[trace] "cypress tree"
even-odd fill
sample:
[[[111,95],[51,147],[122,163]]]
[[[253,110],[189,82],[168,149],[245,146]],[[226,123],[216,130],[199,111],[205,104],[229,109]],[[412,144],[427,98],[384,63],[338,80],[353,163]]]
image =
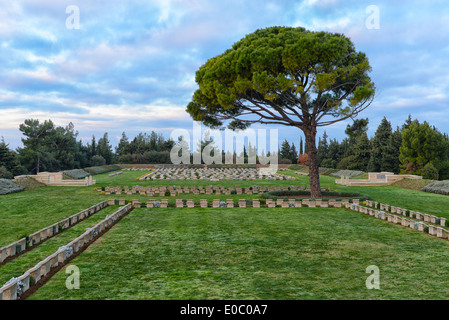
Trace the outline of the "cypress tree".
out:
[[[383,156],[386,151],[387,145],[391,135],[392,135],[392,130],[390,122],[384,117],[376,131],[375,135],[372,141],[372,149],[369,162],[367,167],[367,171],[372,172],[381,172],[384,168],[383,160]]]
[[[294,144],[293,142],[290,150],[289,158],[292,162],[293,163],[297,163],[298,155],[298,153]]]
[[[389,138],[385,147],[385,151],[382,155],[382,162],[381,171],[392,172],[396,174],[400,172],[400,163],[399,158],[400,152],[400,148],[402,144],[402,130],[398,127]]]
[[[366,171],[370,158],[371,148],[371,144],[365,131],[358,139],[353,151],[352,161],[347,169],[353,170],[357,170]]]
[[[279,153],[280,159],[280,160],[285,159],[290,159],[290,152],[291,148],[290,145],[286,139],[285,139],[281,146],[281,149]]]
[[[318,165],[320,166],[324,159],[326,159],[328,155],[329,147],[327,140],[328,137],[326,131],[324,131],[323,137],[319,139],[318,147],[317,151],[317,155]]]

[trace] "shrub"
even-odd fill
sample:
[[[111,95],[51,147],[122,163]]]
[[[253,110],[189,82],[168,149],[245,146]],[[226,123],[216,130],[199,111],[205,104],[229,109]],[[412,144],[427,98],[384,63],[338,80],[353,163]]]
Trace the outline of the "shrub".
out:
[[[438,170],[435,167],[430,161],[428,164],[426,164],[422,170],[422,175],[423,179],[436,180],[438,180],[439,176]]]
[[[430,184],[426,186],[422,189],[422,191],[432,193],[447,195],[449,195],[449,180],[446,180],[442,181],[438,181]]]
[[[337,161],[332,159],[325,159],[321,162],[321,166],[335,169],[337,165]]]
[[[14,177],[13,175],[10,171],[9,172],[5,166],[0,166],[0,179],[13,179]]]
[[[330,176],[339,178],[343,177],[347,177],[352,178],[363,174],[364,173],[363,171],[349,170],[340,170],[334,173],[331,173]]]
[[[439,167],[439,179],[442,180],[448,180],[449,178],[449,161],[445,161],[441,163]]]
[[[67,176],[72,179],[83,179],[86,177],[90,176],[90,173],[87,172],[81,169],[72,169],[74,170],[69,170],[63,171],[63,174]]]
[[[23,191],[26,189],[24,187],[20,186],[17,185],[10,180],[6,179],[0,179],[0,195],[2,195],[19,192]]]
[[[105,173],[113,171],[116,171],[121,169],[120,166],[116,165],[105,165],[101,166],[96,166],[92,167],[84,168],[84,171],[86,171],[92,175],[102,174]]]
[[[303,154],[299,154],[297,162],[298,162],[298,164],[306,166],[310,165],[309,164],[309,158],[307,153]]]
[[[284,159],[280,159],[279,164],[292,164],[292,161],[289,159],[282,158]]]
[[[31,190],[47,186],[45,184],[38,181],[32,177],[25,177],[23,178],[22,178],[15,180],[14,181],[15,184],[21,186],[27,190]]]
[[[344,158],[338,163],[336,168],[339,169],[344,170],[351,166],[355,161],[355,156],[352,155]]]
[[[91,162],[92,166],[102,166],[106,164],[106,162],[105,158],[99,155],[96,155],[92,157]]]

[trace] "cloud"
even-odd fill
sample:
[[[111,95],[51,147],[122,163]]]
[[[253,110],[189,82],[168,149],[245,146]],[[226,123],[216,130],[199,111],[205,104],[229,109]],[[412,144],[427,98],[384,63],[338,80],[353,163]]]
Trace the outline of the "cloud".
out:
[[[449,4],[441,0],[426,3],[415,0],[408,1],[310,0],[261,1],[153,0],[110,1],[62,0],[20,0],[3,3],[0,15],[0,130],[15,130],[19,138],[18,125],[26,118],[54,119],[60,126],[72,121],[83,136],[88,137],[95,133],[110,131],[112,136],[120,136],[122,131],[153,128],[166,133],[171,127],[191,126],[191,119],[184,110],[197,86],[194,80],[196,70],[209,59],[223,52],[251,31],[276,25],[287,26],[302,26],[312,30],[344,33],[352,39],[357,49],[366,53],[373,68],[371,76],[379,90],[375,103],[360,116],[370,117],[370,126],[375,127],[384,115],[398,124],[410,113],[424,117],[439,127],[446,125],[444,111],[449,99],[449,67],[447,60],[449,49],[449,30],[446,26],[449,16]],[[366,6],[376,4],[380,10],[380,30],[370,30],[365,27]],[[80,8],[80,30],[69,30],[64,26],[67,18],[66,7],[75,4]],[[345,122],[325,129],[340,138],[344,137]],[[290,131],[284,128],[285,135],[298,136],[297,130]]]

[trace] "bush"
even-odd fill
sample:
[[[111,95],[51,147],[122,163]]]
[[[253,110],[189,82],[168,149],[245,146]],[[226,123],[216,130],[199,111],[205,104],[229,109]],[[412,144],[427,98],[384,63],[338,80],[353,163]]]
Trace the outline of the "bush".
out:
[[[86,177],[90,176],[90,173],[87,172],[81,169],[72,169],[74,170],[69,170],[63,171],[63,174],[67,176],[72,179],[83,179]]]
[[[280,159],[279,164],[292,164],[292,161],[289,159]]]
[[[96,155],[92,157],[91,161],[91,165],[94,166],[102,166],[106,164],[106,162],[105,158],[99,155]]]
[[[17,185],[10,180],[6,179],[0,179],[0,195],[2,195],[19,192],[23,191],[26,189],[24,187],[20,186]]]
[[[364,173],[363,171],[349,170],[340,170],[334,173],[331,173],[330,176],[339,178],[343,177],[347,177],[352,178],[363,174]]]
[[[16,166],[10,170],[11,172],[14,176],[27,175],[29,173],[27,169],[23,166],[22,165],[18,165]]]
[[[422,189],[422,191],[432,193],[447,195],[449,195],[449,180],[446,180],[442,181],[438,181],[430,184],[426,186]]]
[[[47,186],[43,183],[42,183],[31,177],[27,176],[28,177],[17,179],[19,180],[14,180],[14,183],[24,188],[26,189],[24,190],[31,190]]]
[[[120,166],[116,165],[105,165],[101,166],[96,166],[92,167],[84,168],[84,171],[86,171],[92,175],[102,174],[105,173],[113,171],[116,171],[121,169]]]
[[[438,180],[439,176],[438,170],[435,167],[430,161],[428,164],[426,164],[422,170],[422,175],[423,179],[436,180]]]
[[[309,164],[309,158],[307,153],[303,154],[299,154],[298,158],[297,163],[301,165],[308,166]]]
[[[9,172],[5,166],[0,166],[0,179],[13,179],[14,177],[13,175],[10,171]]]
[[[336,168],[342,170],[348,169],[352,164],[354,161],[355,163],[355,156],[349,156],[344,158],[337,164]]]
[[[449,178],[449,161],[445,161],[441,163],[439,167],[439,179],[442,180],[448,180]]]
[[[330,168],[335,169],[337,165],[337,161],[332,159],[325,159],[321,162],[321,166]]]

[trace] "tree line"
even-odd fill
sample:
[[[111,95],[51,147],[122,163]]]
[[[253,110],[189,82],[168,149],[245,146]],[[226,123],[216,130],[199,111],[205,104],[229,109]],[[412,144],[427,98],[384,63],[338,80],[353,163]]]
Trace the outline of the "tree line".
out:
[[[317,149],[319,167],[377,172],[385,171],[396,173],[422,175],[426,179],[443,180],[449,179],[449,136],[427,123],[414,120],[409,116],[405,123],[394,130],[385,116],[371,139],[367,134],[369,119],[357,119],[352,125],[348,125],[345,132],[347,136],[340,142],[336,139],[329,139],[326,131],[319,139]],[[22,140],[23,146],[12,151],[2,137],[0,141],[0,178],[10,178],[14,176],[42,171],[60,171],[115,163],[148,164],[156,163],[167,164],[171,163],[170,152],[175,143],[172,139],[165,139],[161,133],[140,133],[130,140],[124,131],[114,153],[106,132],[97,142],[95,135],[86,145],[79,138],[73,124],[69,123],[66,127],[56,126],[50,119],[43,122],[33,119],[27,119],[18,127],[24,136]],[[278,152],[279,163],[299,163],[308,166],[308,150],[301,137],[299,150],[285,139]],[[207,145],[213,144],[213,140],[206,136],[196,147],[195,152],[202,152]],[[248,155],[256,153],[255,146],[250,145],[248,149],[245,147],[242,155],[247,163]],[[223,164],[226,155],[222,150]],[[237,157],[233,154],[234,162]]]
[[[449,179],[449,136],[425,121],[413,120],[410,115],[402,126],[397,126],[394,131],[390,122],[384,116],[373,137],[369,138],[367,134],[369,119],[357,119],[352,125],[348,125],[345,132],[347,136],[340,142],[336,139],[329,139],[326,132],[319,138],[317,150],[318,163],[320,167],[347,170],[357,170],[371,172],[391,172],[399,174],[411,174],[422,175],[425,179],[442,180]],[[303,150],[301,143],[299,152],[285,140],[282,144],[280,152],[281,163],[296,163],[308,165],[307,150]]]
[[[18,127],[23,135],[22,142],[24,146],[12,151],[2,137],[0,144],[0,178],[6,178],[10,179],[14,176],[26,174],[34,174],[44,171],[53,172],[119,163],[170,163],[169,153],[174,141],[164,139],[162,135],[155,132],[140,134],[130,141],[124,132],[114,152],[107,133],[97,140],[94,134],[91,141],[85,144],[78,137],[78,132],[74,130],[74,125],[70,122],[66,127],[56,126],[50,119],[43,122],[35,119],[27,119]]]

